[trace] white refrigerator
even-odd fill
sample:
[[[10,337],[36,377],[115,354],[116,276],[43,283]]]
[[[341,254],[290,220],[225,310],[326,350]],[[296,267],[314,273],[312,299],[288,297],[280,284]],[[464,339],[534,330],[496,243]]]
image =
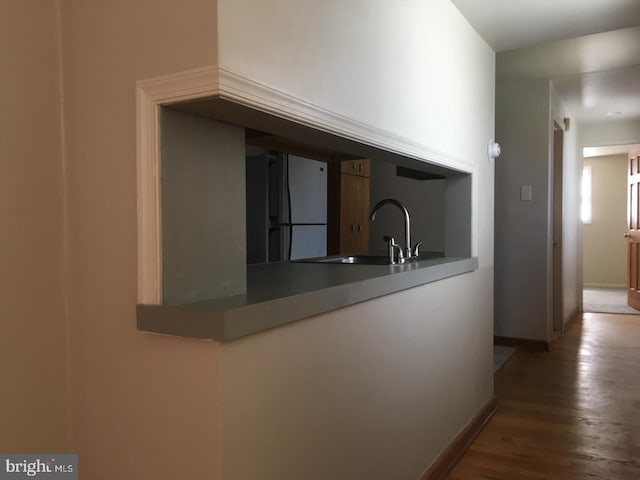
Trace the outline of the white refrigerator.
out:
[[[247,264],[293,260],[322,256],[327,254],[327,163],[284,153],[260,153],[247,156],[246,160]]]
[[[327,255],[327,163],[292,155],[288,155],[285,168],[286,176],[284,193],[285,197],[283,213],[280,224],[283,228],[284,245],[287,250],[284,256],[289,260],[293,260],[323,256]]]

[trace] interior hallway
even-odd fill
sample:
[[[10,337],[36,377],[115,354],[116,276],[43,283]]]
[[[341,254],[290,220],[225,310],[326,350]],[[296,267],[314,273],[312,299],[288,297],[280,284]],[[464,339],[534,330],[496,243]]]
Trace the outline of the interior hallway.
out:
[[[627,304],[627,288],[584,288],[583,293],[583,308],[585,312],[596,313],[607,313],[630,314],[638,315],[640,312]]]
[[[551,352],[529,353],[519,351],[497,376],[495,386],[499,411],[473,443],[460,462],[448,476],[447,480],[525,480],[540,479],[551,480],[592,479],[623,480],[640,479],[640,384],[637,380],[640,367],[640,321],[637,316],[585,313],[556,343]]]

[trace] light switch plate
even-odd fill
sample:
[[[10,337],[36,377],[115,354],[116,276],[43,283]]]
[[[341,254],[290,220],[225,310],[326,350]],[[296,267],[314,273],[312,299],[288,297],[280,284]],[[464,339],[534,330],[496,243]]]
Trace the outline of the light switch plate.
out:
[[[531,201],[532,199],[532,186],[530,185],[523,185],[520,187],[520,191],[521,201]]]

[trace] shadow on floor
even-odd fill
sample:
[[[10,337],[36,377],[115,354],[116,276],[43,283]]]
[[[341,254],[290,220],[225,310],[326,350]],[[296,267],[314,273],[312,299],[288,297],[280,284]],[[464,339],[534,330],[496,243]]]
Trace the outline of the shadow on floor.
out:
[[[516,351],[515,347],[500,346],[494,345],[493,362],[493,368],[494,375],[502,369],[513,355]]]

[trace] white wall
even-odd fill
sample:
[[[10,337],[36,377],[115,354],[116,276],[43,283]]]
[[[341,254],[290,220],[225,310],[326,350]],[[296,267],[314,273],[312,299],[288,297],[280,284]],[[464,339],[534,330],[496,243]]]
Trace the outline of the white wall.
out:
[[[379,0],[369,1],[220,0],[219,5],[219,63],[222,68],[354,120],[396,134],[425,145],[473,173],[473,253],[479,257],[480,271],[363,303],[223,345],[223,472],[225,480],[259,478],[298,479],[355,478],[415,480],[492,395],[493,165],[487,160],[486,147],[494,132],[494,53],[480,38],[448,0],[389,2]]]
[[[582,147],[595,146],[624,145],[640,143],[640,120],[626,120],[621,121],[611,120],[595,123],[584,124],[580,126],[580,133],[579,142]]]
[[[59,27],[56,2],[44,2],[37,0],[0,1],[0,57],[2,61],[2,84],[4,92],[0,120],[0,261],[2,272],[0,279],[0,406],[0,453],[28,453],[65,452],[68,447],[67,425],[66,364],[66,333],[63,270],[63,167],[61,144],[60,68]]]
[[[449,0],[432,0],[428,2],[409,0],[392,5],[382,0],[331,0],[320,2],[292,0],[220,0],[219,5],[219,66],[337,113],[427,144],[434,149],[476,163],[478,154],[467,151],[469,139],[486,143],[493,130],[491,120],[493,109],[493,76],[487,76],[493,54]],[[457,92],[453,96],[444,92]]]
[[[470,418],[492,394],[492,270],[486,269],[376,299],[223,345],[223,480],[271,479],[284,480],[416,479],[442,451]],[[452,292],[466,292],[452,302]]]
[[[617,155],[600,157],[585,158],[584,165],[592,168],[592,209],[593,219],[592,223],[583,225],[584,250],[583,254],[584,278],[584,286],[601,287],[625,287],[627,279],[627,242],[623,235],[627,230],[626,212],[627,204],[627,178],[628,160],[626,155]]]

